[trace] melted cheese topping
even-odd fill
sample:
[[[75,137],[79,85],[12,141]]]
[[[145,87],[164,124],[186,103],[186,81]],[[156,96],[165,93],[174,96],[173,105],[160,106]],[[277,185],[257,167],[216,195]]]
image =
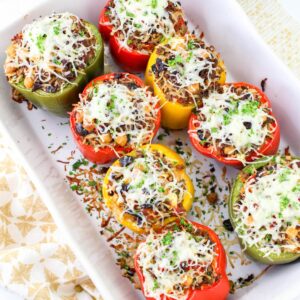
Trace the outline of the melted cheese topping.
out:
[[[195,236],[185,231],[173,232],[169,232],[161,234],[150,233],[147,237],[145,242],[140,245],[137,252],[140,267],[145,278],[144,287],[144,292],[146,297],[152,297],[155,299],[160,300],[162,295],[178,300],[183,300],[187,299],[187,291],[185,286],[189,287],[194,279],[198,279],[206,273],[208,267],[211,266],[216,254],[214,251],[214,243],[210,240],[201,236]]]
[[[236,231],[247,246],[256,246],[267,256],[274,254],[278,255],[282,252],[295,252],[300,253],[300,245],[299,241],[300,237],[300,169],[297,165],[300,161],[293,161],[291,166],[285,166],[278,163],[272,171],[265,171],[257,177],[249,177],[245,184],[245,191],[243,199],[241,199],[241,204],[235,202],[234,209],[238,220]]]
[[[133,36],[139,39],[143,44],[154,32],[159,34],[163,37],[169,37],[175,35],[174,24],[170,17],[169,13],[166,9],[169,3],[173,3],[175,6],[179,6],[178,1],[172,0],[126,0],[128,1],[120,0],[113,0],[114,7],[110,7],[110,23],[113,27],[112,35],[119,31],[122,35],[122,39],[120,41],[122,47],[129,49],[131,42],[130,37]]]
[[[264,122],[268,119],[276,120],[270,114],[270,109],[265,105],[260,103],[255,97],[260,97],[255,90],[249,89],[245,89],[239,96],[235,93],[232,86],[224,86],[222,94],[216,90],[211,92],[207,98],[203,98],[203,106],[198,109],[197,114],[202,114],[202,121],[198,120],[194,122],[195,130],[191,132],[194,137],[198,138],[197,130],[201,130],[203,136],[210,136],[201,142],[210,144],[216,152],[220,147],[231,146],[230,155],[235,153],[235,158],[243,163],[247,163],[246,158],[252,151],[256,152],[265,142],[267,137],[271,137],[274,130],[269,128],[269,126],[264,126]],[[228,158],[232,159],[233,157]]]
[[[95,148],[108,146],[103,139],[103,134],[108,133],[112,136],[113,140],[116,140],[118,136],[126,135],[129,140],[128,145],[135,147],[149,142],[153,136],[158,110],[157,105],[159,100],[145,87],[141,88],[129,89],[126,85],[114,81],[104,83],[102,82],[90,88],[87,93],[89,100],[84,96],[81,97],[81,102],[76,109],[83,112],[83,124],[88,127],[91,124],[96,127],[96,131],[99,135],[95,137],[99,142],[95,146]]]
[[[146,149],[140,157],[135,157],[132,163],[125,167],[112,165],[111,170],[110,182],[111,188],[117,195],[117,202],[119,206],[123,207],[123,212],[135,216],[138,220],[138,226],[146,228],[151,228],[151,224],[164,221],[164,219],[179,212],[174,211],[182,202],[187,192],[183,182],[176,173],[176,164],[172,161],[165,157],[164,158],[156,151],[151,151]],[[122,174],[121,179],[115,181],[116,174]],[[146,214],[146,211],[151,214]]]
[[[32,23],[25,26],[22,31],[22,38],[21,45],[17,44],[16,53],[14,58],[10,57],[9,66],[16,68],[20,68],[25,67],[26,71],[25,76],[38,78],[41,83],[50,83],[53,75],[61,79],[67,83],[72,83],[68,78],[68,74],[62,75],[62,70],[64,70],[67,64],[71,64],[71,69],[75,74],[76,77],[87,65],[82,58],[86,54],[92,49],[95,49],[99,46],[95,45],[85,46],[85,42],[90,39],[94,38],[92,33],[88,27],[84,25],[78,17],[70,13],[66,13],[54,14],[37,20]],[[75,28],[77,23],[85,27],[85,31],[76,32]],[[20,77],[15,80],[20,80]]]
[[[217,82],[220,78],[220,71],[218,54],[215,52],[214,48],[207,45],[202,41],[196,39],[189,35],[186,35],[185,38],[172,38],[166,45],[162,45],[157,48],[156,52],[164,52],[167,56],[172,58],[166,60],[163,56],[158,56],[164,60],[166,71],[169,75],[165,83],[173,87],[173,91],[176,95],[179,89],[185,89],[193,99],[195,98],[194,94],[199,94],[200,90],[206,90],[213,82]],[[194,86],[198,84],[198,88]],[[161,77],[156,80],[159,81]]]

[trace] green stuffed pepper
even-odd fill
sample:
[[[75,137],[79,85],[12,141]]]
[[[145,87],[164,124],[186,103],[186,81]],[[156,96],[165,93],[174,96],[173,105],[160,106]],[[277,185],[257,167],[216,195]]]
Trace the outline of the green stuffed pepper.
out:
[[[67,112],[71,111],[73,103],[77,103],[79,93],[83,90],[84,86],[93,78],[103,73],[103,63],[104,54],[102,38],[97,29],[94,25],[69,13],[59,13],[44,17],[36,20],[30,24],[26,25],[21,32],[14,36],[11,44],[6,51],[7,55],[4,67],[7,79],[14,91],[14,96],[18,95],[39,107],[61,116],[67,116]]]
[[[282,264],[294,261],[300,257],[300,158],[288,156],[281,156],[266,157],[246,167],[240,172],[235,181],[232,190],[229,205],[229,213],[231,222],[240,240],[242,247],[249,256],[262,263],[267,264]]]

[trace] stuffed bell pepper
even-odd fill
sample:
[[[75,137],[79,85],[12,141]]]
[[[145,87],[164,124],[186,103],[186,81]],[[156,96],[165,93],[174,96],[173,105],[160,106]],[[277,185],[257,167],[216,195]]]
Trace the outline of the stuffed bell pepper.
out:
[[[182,129],[187,127],[192,110],[198,105],[202,97],[206,94],[209,87],[213,86],[217,83],[224,83],[226,76],[224,65],[219,55],[212,46],[207,45],[203,40],[192,35],[186,35],[183,37],[178,37],[167,40],[156,47],[149,60],[145,76],[146,83],[152,87],[156,96],[159,98],[162,108],[162,126],[171,129]]]
[[[264,93],[255,86],[245,83],[233,83],[218,86],[209,91],[208,95],[202,98],[202,103],[198,108],[191,116],[189,123],[189,134],[191,142],[197,151],[206,156],[213,158],[222,163],[238,168],[263,156],[276,154],[280,140],[280,131],[279,126],[272,112],[270,101]]]
[[[38,19],[24,27],[22,31],[14,36],[11,44],[6,51],[7,55],[4,67],[8,82],[12,86],[14,99],[25,99],[31,102],[35,105],[61,116],[67,116],[67,114],[72,108],[72,104],[78,101],[78,95],[82,90],[87,82],[103,72],[103,45],[101,37],[96,27],[88,22],[70,13],[58,13]]]
[[[156,229],[173,220],[180,215],[185,215],[190,210],[193,201],[194,191],[192,182],[186,173],[184,161],[179,155],[167,147],[159,144],[146,145],[134,151],[114,162],[106,174],[103,185],[103,196],[106,204],[111,210],[115,218],[124,226],[138,233],[143,233],[147,232],[152,228]]]
[[[187,30],[187,26],[179,0],[146,0],[140,1],[130,0],[126,1],[118,0],[109,0],[104,8],[101,12],[99,20],[99,29],[104,38],[110,43],[110,50],[117,63],[125,70],[129,72],[140,72],[144,71],[151,53],[156,45],[160,43],[162,39],[177,35],[183,35]]]
[[[142,145],[150,143],[160,127],[160,113],[158,101],[152,94],[139,77],[128,73],[111,73],[96,78],[87,85],[80,97],[80,101],[75,105],[73,110],[70,115],[70,124],[72,133],[79,149],[85,158],[95,163],[103,164],[107,163],[128,152]]]
[[[147,300],[225,300],[229,292],[229,282],[226,273],[226,255],[222,245],[217,235],[209,228],[203,225],[185,220],[181,218],[178,222],[168,225],[158,233],[152,232],[147,236],[145,241],[139,245],[135,258],[135,268],[140,280],[143,292]]]
[[[229,210],[231,222],[241,242],[243,248],[249,256],[262,263],[269,264],[282,264],[290,262],[300,258],[300,158],[288,156],[276,156],[262,159],[253,164],[248,166],[241,171],[234,183],[229,204]]]

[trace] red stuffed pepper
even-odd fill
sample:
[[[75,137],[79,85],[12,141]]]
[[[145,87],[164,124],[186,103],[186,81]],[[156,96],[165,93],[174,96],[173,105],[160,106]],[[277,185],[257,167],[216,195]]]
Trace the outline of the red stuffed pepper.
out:
[[[178,299],[183,300],[225,300],[229,292],[229,283],[226,273],[226,255],[222,245],[217,235],[209,228],[203,225],[182,219],[174,224],[170,224],[157,234],[153,232],[148,235],[145,241],[139,245],[135,258],[135,268],[141,283],[142,290],[147,300],[173,300]]]
[[[160,43],[162,39],[177,35],[182,35],[186,33],[187,29],[186,23],[180,3],[174,0],[164,0],[162,1],[154,0],[139,1],[129,0],[125,2],[118,0],[109,0],[100,14],[99,21],[99,30],[105,40],[109,42],[111,53],[118,64],[125,70],[129,72],[140,72],[144,71],[151,53],[156,45]]]
[[[75,105],[73,110],[70,115],[70,123],[72,134],[79,149],[85,158],[95,163],[104,164],[109,162],[121,155],[131,151],[139,146],[150,143],[160,127],[160,113],[158,101],[144,84],[140,78],[134,75],[126,73],[111,73],[96,78],[87,85],[80,97],[80,102]]]
[[[280,141],[280,128],[273,114],[270,102],[266,95],[258,88],[250,84],[241,82],[222,85],[216,87],[203,97],[201,102],[198,107],[192,115],[189,122],[189,134],[191,142],[198,152],[204,155],[215,159],[220,162],[237,168],[241,168],[246,164],[266,155],[273,155],[277,152]]]

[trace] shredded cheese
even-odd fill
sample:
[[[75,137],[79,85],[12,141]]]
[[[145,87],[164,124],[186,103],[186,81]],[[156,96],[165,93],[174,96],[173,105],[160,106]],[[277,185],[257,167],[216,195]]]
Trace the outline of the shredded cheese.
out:
[[[126,136],[129,140],[126,146],[136,147],[144,144],[150,142],[152,138],[158,111],[157,105],[159,100],[145,87],[138,87],[131,89],[125,84],[119,83],[115,80],[107,82],[101,82],[97,83],[88,90],[86,95],[81,96],[81,101],[76,108],[83,113],[83,126],[88,127],[91,125],[95,127],[96,135],[87,136],[86,139],[94,139],[94,145],[96,150],[101,147],[105,147],[109,144],[113,146],[119,136]],[[108,133],[112,136],[112,141],[107,143],[103,140],[103,136]]]
[[[256,177],[250,176],[245,183],[245,191],[240,201],[236,202],[234,206],[234,211],[236,215],[237,223],[236,231],[247,246],[254,246],[258,248],[263,252],[266,258],[272,254],[280,255],[281,252],[300,253],[300,166],[300,161],[296,160],[292,161],[290,166],[281,164],[277,157],[277,164],[270,170],[266,169]]]
[[[83,23],[78,17],[70,13],[64,13],[54,14],[36,20],[30,24],[26,25],[21,32],[21,41],[17,41],[17,43],[13,44],[16,48],[14,57],[9,57],[7,62],[10,67],[19,70],[20,68],[24,72],[23,76],[14,75],[11,80],[18,83],[23,81],[25,76],[39,81],[43,85],[52,85],[53,77],[59,79],[63,82],[61,88],[67,84],[74,84],[74,79],[82,72],[89,62],[84,59],[84,56],[95,50],[99,47],[96,43],[90,28]]]
[[[110,183],[111,189],[115,194],[116,200],[119,206],[123,208],[123,213],[131,215],[136,217],[140,227],[149,228],[154,224],[161,222],[168,217],[180,213],[176,211],[182,202],[187,192],[183,181],[176,170],[176,164],[171,160],[166,157],[161,156],[157,151],[146,149],[134,157],[132,163],[125,167],[113,165],[111,168]],[[118,180],[113,178],[119,178]]]
[[[186,98],[185,92],[193,101],[197,106],[197,96],[199,97],[200,91],[205,91],[214,83],[219,82],[221,75],[224,71],[220,65],[219,55],[212,46],[207,45],[204,41],[198,39],[191,35],[187,35],[181,38],[178,37],[170,39],[167,43],[157,47],[156,51],[163,64],[163,72],[160,72],[159,67],[152,69],[156,76],[156,83],[167,93],[165,93],[169,100],[174,101],[181,97],[182,98]]]
[[[230,159],[234,158],[244,163],[247,163],[246,159],[253,151],[257,153],[257,151],[265,142],[268,137],[271,138],[274,131],[275,126],[270,126],[264,123],[269,119],[272,123],[276,122],[274,118],[271,114],[271,110],[266,105],[261,104],[258,97],[262,97],[253,89],[243,89],[239,96],[235,91],[234,85],[228,85],[211,91],[208,97],[202,99],[204,105],[198,108],[197,113],[200,116],[199,119],[194,121],[195,130],[191,131],[192,135],[196,138],[203,144],[207,144],[217,151],[221,148],[229,147],[230,150],[226,153]],[[199,140],[199,131],[202,138]]]
[[[113,0],[107,12],[110,19],[109,24],[113,26],[112,36],[117,32],[119,33],[119,40],[123,48],[130,49],[133,38],[138,40],[143,44],[149,44],[148,41],[155,35],[160,37],[160,39],[176,35],[176,32],[174,26],[174,22],[171,17],[170,13],[168,12],[167,8],[170,3],[176,7],[180,7],[179,2],[174,0],[142,0],[138,1],[134,0]],[[142,49],[141,52],[149,53],[149,50]]]
[[[198,280],[203,277],[212,263],[216,255],[214,251],[215,244],[210,240],[201,236],[195,236],[185,231],[174,232],[169,231],[166,233],[156,234],[152,232],[148,235],[145,242],[140,245],[137,251],[138,261],[145,279],[144,284],[144,290],[145,296],[160,300],[162,296],[178,300],[187,300],[187,290],[192,286],[193,282]]]

